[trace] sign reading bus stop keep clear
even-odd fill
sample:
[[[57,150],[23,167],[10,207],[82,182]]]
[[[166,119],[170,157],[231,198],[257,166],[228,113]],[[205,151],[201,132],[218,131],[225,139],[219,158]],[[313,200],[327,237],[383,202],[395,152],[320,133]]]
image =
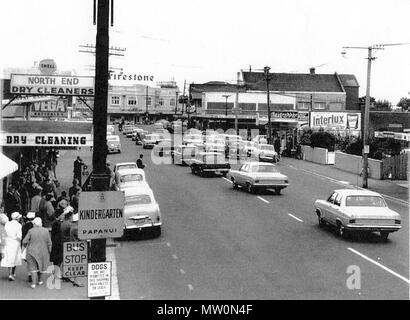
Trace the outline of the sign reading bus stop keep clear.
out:
[[[93,191],[91,192],[84,192],[80,193],[78,214],[79,212],[78,231],[78,236],[80,240],[98,239],[122,237],[124,230],[124,219],[123,215],[124,205],[124,191]]]

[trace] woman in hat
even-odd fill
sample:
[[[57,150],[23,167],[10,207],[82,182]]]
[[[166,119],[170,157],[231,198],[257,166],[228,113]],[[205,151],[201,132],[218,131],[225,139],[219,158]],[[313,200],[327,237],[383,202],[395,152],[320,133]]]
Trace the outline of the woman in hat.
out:
[[[5,239],[4,256],[1,262],[1,267],[7,267],[9,271],[9,280],[14,282],[15,278],[16,266],[22,265],[21,252],[22,226],[19,222],[22,216],[19,212],[13,212],[11,215],[11,221],[6,222],[4,229],[5,231]]]
[[[22,230],[22,239],[24,239],[30,229],[33,228],[33,219],[36,217],[34,212],[30,211],[32,212],[28,212],[25,218],[24,225],[23,223]],[[27,264],[28,276],[28,282],[32,282],[32,277],[30,271],[28,270],[28,266]],[[22,259],[26,261],[26,257],[22,257],[24,258]],[[23,256],[24,254],[24,250],[28,251],[25,249],[23,249]]]
[[[33,220],[33,228],[29,230],[26,236],[23,241],[23,245],[27,247],[27,260],[28,268],[32,275],[32,282],[31,287],[34,289],[38,283],[40,286],[43,282],[41,279],[41,274],[45,272],[49,264],[50,258],[50,253],[52,245],[50,235],[48,230],[42,226],[42,222],[41,218],[37,217]]]

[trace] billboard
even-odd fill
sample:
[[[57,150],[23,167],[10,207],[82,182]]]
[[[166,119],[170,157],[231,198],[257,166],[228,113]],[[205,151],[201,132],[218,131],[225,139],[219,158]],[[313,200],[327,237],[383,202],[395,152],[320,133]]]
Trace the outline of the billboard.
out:
[[[42,146],[51,147],[49,146],[58,147],[72,147],[93,146],[93,134],[74,134],[52,133],[14,133],[0,132],[0,146]]]
[[[310,116],[310,120],[311,128],[316,129],[322,128],[326,130],[342,130],[361,131],[361,113],[355,112],[311,112]]]

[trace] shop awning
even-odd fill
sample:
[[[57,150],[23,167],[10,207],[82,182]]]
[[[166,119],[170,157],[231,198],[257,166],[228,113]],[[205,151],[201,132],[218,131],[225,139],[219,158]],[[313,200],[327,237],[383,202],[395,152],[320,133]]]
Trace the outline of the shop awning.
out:
[[[12,173],[18,170],[18,164],[13,161],[4,155],[0,152],[0,179],[2,179]]]

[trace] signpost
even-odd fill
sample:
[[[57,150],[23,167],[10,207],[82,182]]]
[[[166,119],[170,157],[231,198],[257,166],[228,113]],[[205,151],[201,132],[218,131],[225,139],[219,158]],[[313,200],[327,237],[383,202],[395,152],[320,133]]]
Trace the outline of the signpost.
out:
[[[87,293],[89,298],[93,298],[109,296],[111,295],[111,276],[112,262],[111,261],[107,262],[88,263],[88,281],[87,289],[88,287]]]
[[[88,254],[88,250],[87,243],[83,241],[79,242],[63,242],[63,266],[62,270],[64,278],[86,277],[87,275]]]
[[[79,210],[78,235],[80,240],[97,239],[101,239],[122,237],[124,230],[124,216],[123,218],[124,200],[125,196],[123,191],[93,191],[80,193],[79,204]]]

